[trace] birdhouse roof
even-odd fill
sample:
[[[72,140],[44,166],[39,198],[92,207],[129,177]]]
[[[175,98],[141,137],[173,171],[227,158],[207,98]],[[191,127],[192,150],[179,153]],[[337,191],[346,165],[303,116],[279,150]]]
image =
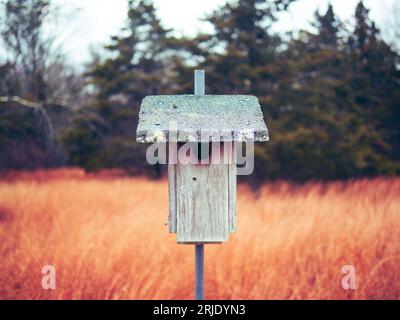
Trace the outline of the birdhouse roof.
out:
[[[173,142],[216,142],[235,141],[239,142],[260,141],[269,141],[268,132],[257,97],[244,95],[207,95],[203,96],[189,95],[159,95],[157,96],[147,96],[142,102],[139,114],[139,121],[136,138],[138,143]]]

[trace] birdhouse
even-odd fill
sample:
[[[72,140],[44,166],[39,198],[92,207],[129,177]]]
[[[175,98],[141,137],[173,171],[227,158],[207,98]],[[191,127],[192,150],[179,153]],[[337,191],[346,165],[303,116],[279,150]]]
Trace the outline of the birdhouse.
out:
[[[219,243],[227,241],[230,233],[236,232],[236,199],[237,167],[236,157],[238,146],[257,141],[268,141],[268,132],[257,97],[244,95],[204,95],[204,71],[195,71],[195,95],[170,95],[148,96],[143,100],[140,109],[137,136],[137,143],[162,144],[168,145],[168,157],[169,209],[169,232],[177,234],[177,242],[194,244],[205,243]]]

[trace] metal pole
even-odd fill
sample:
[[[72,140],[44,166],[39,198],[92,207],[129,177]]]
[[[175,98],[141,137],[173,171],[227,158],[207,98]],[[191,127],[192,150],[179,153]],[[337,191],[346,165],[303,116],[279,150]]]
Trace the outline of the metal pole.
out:
[[[195,300],[204,300],[204,244],[195,244]],[[194,94],[197,96],[205,96],[205,70],[195,70],[194,75]]]
[[[204,244],[195,244],[195,300],[204,300]]]

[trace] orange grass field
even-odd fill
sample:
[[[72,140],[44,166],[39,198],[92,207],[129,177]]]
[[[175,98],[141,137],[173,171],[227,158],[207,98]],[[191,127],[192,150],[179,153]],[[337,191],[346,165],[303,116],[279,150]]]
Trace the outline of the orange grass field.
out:
[[[135,178],[86,175],[81,170],[61,170],[57,171],[13,175],[0,181],[0,299],[193,299],[193,245],[176,245],[175,235],[169,234],[165,224],[167,217],[167,182]],[[256,195],[243,185],[238,187],[238,232],[230,237],[230,241],[222,245],[206,245],[205,285],[206,299],[400,299],[400,179],[381,179],[327,184],[311,183],[298,187],[285,183],[266,184]],[[341,285],[342,277],[341,268],[345,265],[355,265],[357,290],[344,290]],[[55,290],[42,290],[42,267],[47,264],[55,265],[57,273]]]

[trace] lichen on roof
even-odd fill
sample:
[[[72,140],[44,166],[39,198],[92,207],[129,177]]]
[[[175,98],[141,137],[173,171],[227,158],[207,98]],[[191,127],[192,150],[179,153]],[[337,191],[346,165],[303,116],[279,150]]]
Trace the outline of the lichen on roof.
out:
[[[260,141],[269,141],[268,132],[257,97],[245,95],[207,95],[203,96],[187,95],[159,95],[157,96],[147,96],[142,102],[139,114],[139,121],[136,138],[138,143],[149,143],[173,141],[182,142],[206,142],[211,141],[216,142],[235,141],[239,142]]]

